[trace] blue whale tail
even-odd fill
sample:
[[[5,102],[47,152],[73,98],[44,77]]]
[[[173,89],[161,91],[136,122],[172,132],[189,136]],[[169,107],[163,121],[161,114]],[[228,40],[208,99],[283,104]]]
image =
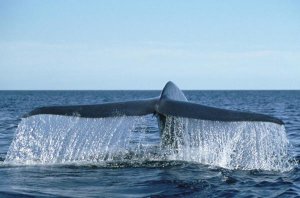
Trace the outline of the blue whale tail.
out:
[[[184,94],[174,83],[170,81],[166,84],[159,97],[141,100],[119,102],[90,105],[57,106],[41,107],[36,109],[23,116],[26,117],[42,114],[48,114],[68,116],[77,116],[87,118],[98,118],[122,116],[140,116],[150,114],[156,114],[163,123],[166,116],[173,116],[197,119],[215,121],[233,122],[246,121],[250,121],[269,122],[284,125],[283,121],[274,117],[262,114],[229,110],[206,106],[197,103],[189,102]]]

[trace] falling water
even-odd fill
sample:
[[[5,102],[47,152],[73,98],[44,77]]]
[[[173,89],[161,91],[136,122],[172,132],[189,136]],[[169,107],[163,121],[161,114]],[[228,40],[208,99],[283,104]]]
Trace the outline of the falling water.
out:
[[[6,156],[5,163],[16,164],[50,164],[73,163],[96,163],[120,161],[155,161],[176,160],[193,162],[233,169],[256,169],[286,171],[294,167],[288,153],[289,144],[284,127],[273,123],[255,122],[227,122],[207,121],[167,116],[164,130],[161,134],[158,129],[156,120],[149,116],[127,116],[107,118],[97,118],[93,119],[51,115],[39,115],[23,119],[17,129],[14,139]]]
[[[168,152],[168,159],[173,160],[179,160],[196,162],[216,166],[223,167],[229,169],[238,169],[249,170],[254,169],[269,170],[286,171],[293,168],[294,163],[288,152],[290,145],[286,135],[284,126],[272,123],[264,122],[232,122],[210,121],[182,118],[169,116],[166,120],[165,130],[162,138],[165,139],[163,146]]]
[[[151,136],[153,132],[147,128],[147,117],[128,117],[124,116],[120,117],[87,119],[87,118],[72,117],[51,115],[41,115],[30,117],[22,120],[18,127],[14,138],[6,157],[5,162],[20,164],[52,164],[61,163],[84,162],[95,162],[119,160],[123,160],[129,158],[137,157],[152,144],[147,141]]]

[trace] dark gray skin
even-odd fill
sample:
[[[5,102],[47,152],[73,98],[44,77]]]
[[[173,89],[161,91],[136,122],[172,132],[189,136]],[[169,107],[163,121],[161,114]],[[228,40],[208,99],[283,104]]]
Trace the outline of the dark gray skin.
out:
[[[25,115],[24,117],[34,116],[40,114],[49,114],[69,116],[77,116],[87,118],[94,118],[113,117],[126,115],[127,116],[140,116],[150,114],[154,114],[158,116],[162,125],[164,125],[166,116],[173,116],[182,117],[205,120],[230,122],[249,121],[272,122],[280,125],[284,124],[282,120],[268,115],[246,112],[242,112],[211,107],[206,106],[190,102],[187,100],[183,92],[172,82],[168,82],[163,89],[160,97],[142,100],[129,101],[112,103],[108,103],[92,105],[57,106],[45,107],[38,108]]]

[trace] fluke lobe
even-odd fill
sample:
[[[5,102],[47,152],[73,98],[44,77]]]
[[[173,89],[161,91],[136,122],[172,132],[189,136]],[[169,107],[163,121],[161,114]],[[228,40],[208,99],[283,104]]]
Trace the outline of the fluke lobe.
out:
[[[205,120],[230,122],[249,121],[270,122],[282,125],[284,124],[282,120],[274,117],[262,114],[247,112],[242,112],[211,107],[206,106],[191,102],[188,101],[184,94],[173,82],[169,81],[162,90],[160,97],[140,100],[129,101],[88,105],[60,106],[38,107],[23,117],[27,117],[42,114],[48,114],[68,116],[77,116],[87,118],[98,118],[122,116],[140,116],[150,114],[154,114],[158,116],[163,125],[167,116],[173,116]]]

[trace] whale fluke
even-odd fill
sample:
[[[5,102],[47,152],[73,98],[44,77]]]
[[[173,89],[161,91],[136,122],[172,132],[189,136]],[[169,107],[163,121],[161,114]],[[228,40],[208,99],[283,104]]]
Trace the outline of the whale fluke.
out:
[[[58,106],[43,107],[37,108],[25,115],[24,117],[34,116],[40,114],[48,114],[70,116],[76,116],[88,118],[97,118],[121,116],[123,115],[128,116],[140,116],[150,114],[156,114],[161,120],[165,120],[165,116],[175,116],[182,117],[205,120],[230,122],[249,121],[272,122],[281,125],[285,123],[281,120],[274,117],[262,114],[229,110],[206,106],[191,102],[189,102],[182,91],[172,82],[168,82],[163,89],[160,97],[141,100],[130,101],[89,105]]]
[[[110,103],[97,104],[93,105],[83,105],[61,106],[56,106],[40,107],[35,109],[29,113],[24,115],[24,117],[27,117],[40,114],[51,114],[56,115],[73,116],[77,116],[87,118],[95,118],[112,117],[125,115],[128,116],[140,116],[150,114],[155,114],[155,106],[159,99],[157,98],[153,98],[151,99],[140,100],[120,102]]]

